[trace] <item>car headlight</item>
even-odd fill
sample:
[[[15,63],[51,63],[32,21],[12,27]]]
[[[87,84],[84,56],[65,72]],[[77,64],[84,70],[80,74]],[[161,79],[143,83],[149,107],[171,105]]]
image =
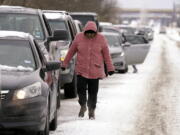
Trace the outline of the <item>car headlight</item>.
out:
[[[64,61],[65,58],[68,52],[68,50],[61,50],[60,55],[60,61]]]
[[[41,95],[42,91],[41,87],[41,83],[39,82],[33,84],[18,90],[15,92],[14,99],[25,99],[34,97],[39,96]]]

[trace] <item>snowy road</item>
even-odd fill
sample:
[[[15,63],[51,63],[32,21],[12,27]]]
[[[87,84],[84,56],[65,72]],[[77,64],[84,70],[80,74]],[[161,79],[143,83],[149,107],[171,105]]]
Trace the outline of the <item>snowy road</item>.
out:
[[[59,113],[59,117],[58,121],[59,123],[58,128],[55,132],[51,132],[51,135],[122,135],[179,135],[180,129],[180,93],[179,89],[180,75],[180,47],[173,41],[169,39],[163,35],[157,35],[155,40],[152,45],[150,52],[144,64],[137,67],[139,70],[138,74],[133,74],[130,68],[129,73],[124,75],[120,74],[116,74],[100,82],[100,88],[98,98],[98,103],[96,111],[96,120],[89,120],[86,112],[85,118],[81,119],[77,117],[79,109],[77,99],[62,100],[61,105],[61,109]]]
[[[131,67],[129,73],[125,74],[116,74],[104,80],[100,81],[100,88],[98,96],[98,102],[96,112],[96,120],[89,120],[87,113],[83,119],[78,118],[79,107],[77,99],[63,99],[61,102],[61,108],[59,112],[58,127],[56,131],[49,133],[52,135],[179,135],[180,131],[180,90],[179,86],[180,78],[180,43],[177,43],[164,35],[157,35],[154,42],[152,43],[152,47],[144,64],[138,66],[139,72],[133,75]]]

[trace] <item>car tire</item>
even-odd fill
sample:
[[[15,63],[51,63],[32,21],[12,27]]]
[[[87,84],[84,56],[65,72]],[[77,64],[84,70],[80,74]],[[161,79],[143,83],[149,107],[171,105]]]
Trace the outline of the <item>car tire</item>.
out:
[[[64,96],[67,98],[73,98],[77,97],[77,77],[75,73],[73,79],[71,83],[68,83],[64,85]]]
[[[118,70],[118,73],[123,73],[123,74],[128,72],[128,66],[126,65],[124,70]]]
[[[58,119],[57,121],[58,117],[57,114],[58,116],[57,112],[57,108],[54,114],[54,118],[50,124],[50,130],[55,131],[57,127],[57,123]]]

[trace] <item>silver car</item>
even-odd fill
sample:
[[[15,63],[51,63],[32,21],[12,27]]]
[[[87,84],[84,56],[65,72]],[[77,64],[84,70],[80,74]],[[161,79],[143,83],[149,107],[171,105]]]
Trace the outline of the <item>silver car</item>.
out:
[[[125,61],[125,55],[122,45],[122,40],[119,34],[115,33],[106,32],[102,32],[102,33],[106,38],[108,42],[109,46],[110,53],[112,58],[113,63],[115,67],[115,70],[119,72],[120,73],[126,73],[128,71],[128,67]]]

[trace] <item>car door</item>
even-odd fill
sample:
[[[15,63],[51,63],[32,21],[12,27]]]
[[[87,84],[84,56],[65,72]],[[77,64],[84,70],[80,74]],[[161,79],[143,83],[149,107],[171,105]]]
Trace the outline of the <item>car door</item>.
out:
[[[125,35],[125,37],[126,43],[123,45],[125,54],[125,60],[127,65],[142,64],[144,62],[147,55],[149,51],[150,47],[150,45],[147,41],[143,36],[133,35]]]

